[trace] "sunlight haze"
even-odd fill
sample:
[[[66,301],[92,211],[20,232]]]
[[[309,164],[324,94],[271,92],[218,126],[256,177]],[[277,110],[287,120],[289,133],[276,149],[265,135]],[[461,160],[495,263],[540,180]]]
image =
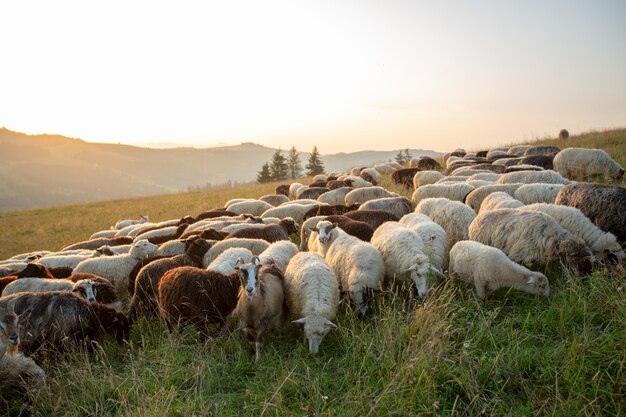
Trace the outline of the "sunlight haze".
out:
[[[477,148],[557,134],[562,127],[572,132],[626,126],[626,1],[611,1],[445,2],[415,1],[265,1],[195,2],[131,1],[91,2],[62,0],[5,2],[0,7],[2,48],[0,126],[27,133],[55,133],[95,141],[119,143],[172,142],[202,146],[250,141],[286,150],[293,145],[306,152],[316,144],[322,153],[376,149],[424,148],[445,151],[455,147]]]

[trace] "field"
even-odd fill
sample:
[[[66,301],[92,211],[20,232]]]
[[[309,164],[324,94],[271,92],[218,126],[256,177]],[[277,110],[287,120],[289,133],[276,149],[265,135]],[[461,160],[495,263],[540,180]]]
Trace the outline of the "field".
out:
[[[388,292],[377,297],[374,314],[364,320],[357,320],[343,305],[336,323],[340,326],[323,340],[318,357],[311,357],[302,339],[301,329],[293,324],[267,343],[259,366],[254,366],[240,333],[232,328],[213,340],[202,343],[191,329],[170,335],[159,321],[140,320],[134,325],[130,342],[121,346],[107,339],[93,354],[75,351],[42,365],[48,374],[48,386],[33,395],[1,393],[0,415],[73,416],[220,416],[261,415],[284,416],[545,415],[574,416],[618,416],[626,412],[626,272],[598,269],[587,279],[568,275],[555,265],[547,270],[552,292],[548,300],[500,289],[487,303],[476,298],[471,289],[461,284],[437,283],[426,301],[413,303]],[[0,259],[34,249],[57,249],[64,243],[87,239],[92,232],[106,228],[119,219],[148,214],[152,220],[175,218],[218,206],[233,197],[258,197],[272,192],[276,184],[269,184],[0,214],[4,232],[0,238]],[[540,140],[562,146],[600,147],[608,151],[622,166],[626,166],[626,129],[586,134],[563,141]]]

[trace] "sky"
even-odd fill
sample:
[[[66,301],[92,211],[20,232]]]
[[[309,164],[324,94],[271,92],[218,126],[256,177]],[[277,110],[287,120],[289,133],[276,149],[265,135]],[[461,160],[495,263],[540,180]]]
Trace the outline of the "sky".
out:
[[[251,141],[269,146],[309,151],[315,144],[322,153],[420,148],[444,151],[459,147],[475,149],[559,134],[561,127],[573,132],[626,126],[626,0],[502,1],[370,1],[366,0],[264,1],[41,1],[24,0],[0,3],[0,126],[30,134],[55,133],[91,141],[120,143],[171,142],[201,146]]]

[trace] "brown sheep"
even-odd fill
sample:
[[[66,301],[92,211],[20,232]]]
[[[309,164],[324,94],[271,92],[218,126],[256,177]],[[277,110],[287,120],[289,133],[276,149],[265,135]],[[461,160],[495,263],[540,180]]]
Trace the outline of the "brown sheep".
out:
[[[20,271],[15,274],[16,278],[32,277],[41,278],[55,278],[48,268],[46,266],[34,263],[28,263],[24,269]]]
[[[176,324],[183,326],[192,325],[199,330],[202,338],[208,337],[210,332],[210,326],[216,325],[219,330],[224,326],[226,319],[232,312],[237,304],[240,285],[240,272],[237,270],[228,275],[215,271],[186,266],[167,271],[163,276],[158,286],[160,313],[171,332]]]
[[[421,170],[440,170],[441,168],[440,164],[434,159],[430,157],[424,156],[422,156],[418,162],[417,164],[417,168]]]
[[[0,278],[0,294],[2,293],[5,287],[16,280],[18,278],[14,275],[9,275],[11,276],[1,277]]]
[[[289,196],[289,184],[281,184],[275,188],[275,194],[283,194],[281,195]]]
[[[367,223],[375,230],[383,223],[389,221],[399,221],[399,217],[387,211],[379,210],[354,210],[343,215],[354,220],[361,221]]]
[[[485,150],[476,152],[476,157],[486,158],[487,155],[489,151],[488,150]]]
[[[533,155],[525,157],[520,160],[519,165],[535,165],[543,168],[547,170],[553,170],[553,164],[554,156],[550,155]]]
[[[119,344],[128,339],[130,332],[130,321],[124,313],[108,305],[95,302],[90,303],[81,297],[73,293],[64,291],[51,291],[47,292],[33,293],[28,292],[15,294],[0,298],[0,308],[13,308],[16,314],[21,315],[30,310],[28,317],[22,321],[20,332],[20,349],[27,353],[32,353],[45,346],[51,346],[61,350],[66,343],[73,341],[79,344],[85,341],[97,341],[105,334],[113,335]]]
[[[346,186],[350,187],[351,186],[353,181],[351,179],[348,179],[344,180],[335,180],[329,181],[326,183],[326,187],[330,190],[335,190],[333,189],[341,188]]]
[[[93,239],[86,241],[79,242],[67,245],[62,248],[61,251],[65,251],[79,249],[85,249],[94,250],[104,245],[112,246],[116,246],[130,244],[133,242],[133,238],[126,236],[113,236],[115,237]]]
[[[169,258],[159,259],[147,265],[140,270],[134,283],[133,296],[130,305],[130,310],[129,315],[133,319],[139,316],[153,317],[158,315],[158,289],[159,283],[164,274],[168,271],[178,267],[187,266],[202,267],[202,258],[211,246],[209,242],[203,239],[196,239],[188,247],[186,253]]]
[[[270,243],[271,243],[281,240],[289,240],[290,235],[299,232],[299,226],[292,218],[287,217],[275,224],[271,224],[257,228],[248,228],[235,231],[229,234],[226,239],[239,238],[262,239]]]
[[[392,179],[395,184],[403,185],[407,189],[411,189],[413,186],[413,178],[415,174],[422,170],[418,168],[402,168],[395,170],[392,174]]]
[[[569,134],[568,130],[564,129],[561,129],[559,133],[559,139],[567,139],[569,138]]]
[[[327,181],[316,181],[308,186],[309,188],[320,187],[326,187]]]
[[[359,204],[354,204],[352,205],[338,205],[318,206],[314,207],[305,214],[303,218],[305,220],[311,217],[317,216],[338,215],[359,209]]]
[[[364,241],[369,242],[374,232],[374,230],[368,223],[361,221],[351,219],[343,215],[329,215],[325,220],[335,223],[343,230],[348,234],[356,237]]]
[[[325,187],[311,187],[304,189],[298,196],[299,199],[311,199],[315,200],[316,199],[321,195],[329,191],[330,191],[330,189]]]
[[[210,228],[209,229],[199,230],[192,230],[188,232],[183,233],[180,237],[180,239],[186,239],[192,236],[195,236],[203,239],[219,241],[224,239],[230,233]]]
[[[184,223],[178,226],[177,228],[172,234],[159,236],[149,237],[146,239],[151,243],[158,245],[168,241],[176,239],[180,237],[184,232],[189,224]]]
[[[225,210],[227,209],[221,208],[223,209],[215,209],[207,211],[201,213],[196,217],[196,221],[202,220],[210,218],[223,217],[221,216],[232,217],[238,216],[238,214]]]

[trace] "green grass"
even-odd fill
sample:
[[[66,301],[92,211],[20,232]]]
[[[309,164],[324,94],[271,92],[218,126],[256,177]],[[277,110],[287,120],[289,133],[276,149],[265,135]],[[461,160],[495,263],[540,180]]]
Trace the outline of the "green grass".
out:
[[[4,393],[0,397],[0,415],[75,416],[229,416],[252,415],[291,416],[362,416],[467,415],[519,416],[530,415],[584,416],[622,416],[626,408],[626,303],[624,270],[599,269],[585,279],[570,276],[554,266],[547,271],[553,293],[546,299],[500,289],[487,303],[477,299],[471,289],[461,284],[436,283],[434,292],[423,303],[414,303],[386,291],[377,297],[373,315],[365,320],[357,320],[343,305],[336,323],[340,326],[323,340],[318,357],[311,357],[302,339],[302,328],[291,324],[267,342],[259,367],[253,364],[240,332],[231,327],[219,337],[202,343],[191,328],[170,335],[161,321],[141,319],[134,326],[129,344],[119,345],[108,339],[92,354],[75,351],[43,364],[49,379],[47,386],[32,396]],[[220,206],[228,199],[241,196],[259,197],[275,187],[267,185],[11,213],[0,214],[5,231],[0,247],[4,257],[31,249],[56,248],[65,242],[84,239],[95,230],[105,228],[120,218],[148,214],[157,221]],[[601,135],[588,145],[596,147],[607,138]]]

